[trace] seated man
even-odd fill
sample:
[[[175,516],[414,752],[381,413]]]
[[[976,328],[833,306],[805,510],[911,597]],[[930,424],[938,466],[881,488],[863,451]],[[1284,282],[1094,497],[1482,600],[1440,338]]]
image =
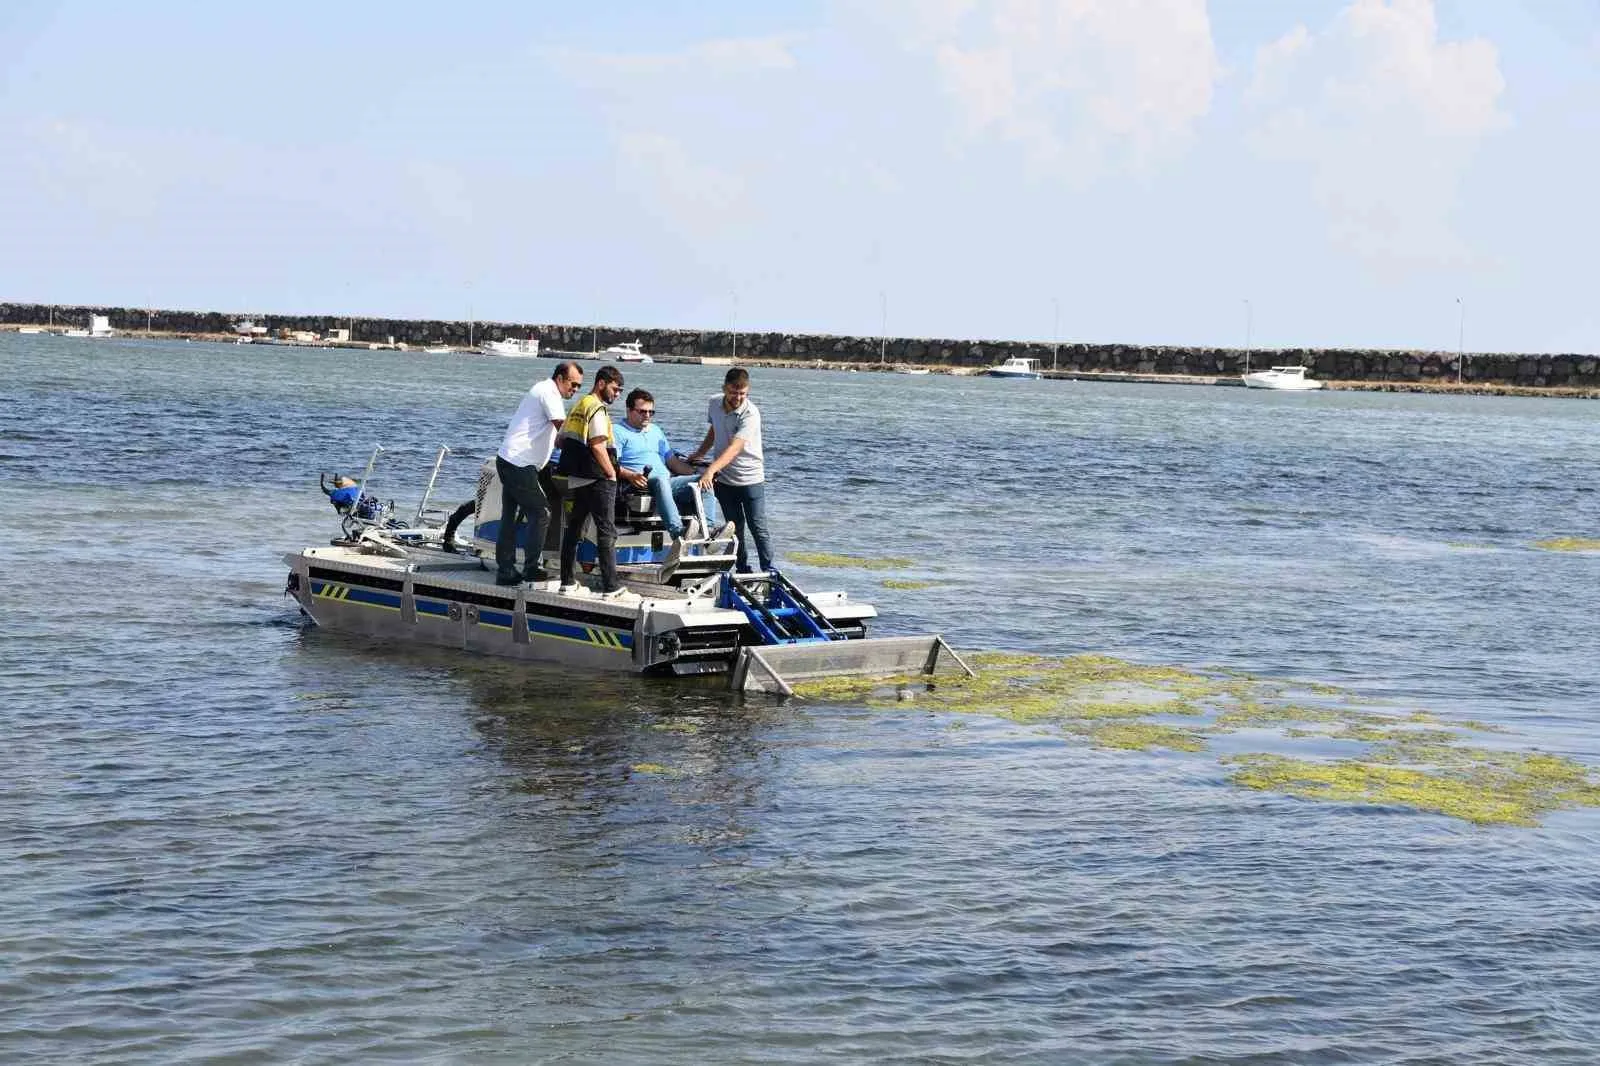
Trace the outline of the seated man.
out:
[[[622,479],[640,489],[649,488],[656,509],[674,540],[695,539],[708,535],[711,530],[700,530],[692,516],[684,520],[681,510],[693,510],[693,485],[700,479],[696,468],[673,453],[663,431],[653,421],[655,404],[652,395],[644,389],[634,389],[627,397],[626,421],[614,427]],[[701,493],[702,513],[713,526],[718,525],[718,514],[714,493],[705,490]]]

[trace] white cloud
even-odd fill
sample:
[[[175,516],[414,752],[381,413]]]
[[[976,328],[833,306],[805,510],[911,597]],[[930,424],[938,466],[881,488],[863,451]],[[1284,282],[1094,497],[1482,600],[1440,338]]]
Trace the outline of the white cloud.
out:
[[[989,137],[1019,147],[1030,162],[1039,168],[1083,174],[1113,165],[1144,169],[1185,147],[1197,122],[1210,110],[1214,85],[1221,75],[1204,0],[993,0],[983,3],[951,1],[902,8],[902,36],[908,48],[932,55],[966,138],[981,143]]]
[[[1461,179],[1482,141],[1509,123],[1499,104],[1505,86],[1494,45],[1483,39],[1454,42],[1440,41],[1432,0],[1353,0],[1323,32],[1313,34],[1301,25],[1258,51],[1248,99],[1260,110],[1251,143],[1263,157],[1305,166],[1334,243],[1388,269],[1464,261],[1471,256],[1451,227]]]

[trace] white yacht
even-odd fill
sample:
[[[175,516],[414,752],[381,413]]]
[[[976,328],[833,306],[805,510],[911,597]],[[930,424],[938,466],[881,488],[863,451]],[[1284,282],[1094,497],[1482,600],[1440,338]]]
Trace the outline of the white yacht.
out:
[[[987,374],[992,377],[1036,380],[1042,377],[1038,359],[1021,357],[1010,357],[1003,364],[987,369]]]
[[[508,357],[529,358],[539,356],[540,342],[537,338],[517,339],[508,339],[498,341],[486,341],[479,345],[479,351],[484,354]]]
[[[1307,391],[1320,389],[1324,386],[1321,381],[1305,377],[1307,368],[1303,366],[1278,366],[1266,370],[1242,374],[1243,385],[1250,388],[1272,389],[1288,391]]]
[[[594,354],[596,358],[607,357],[613,358],[620,362],[645,363],[654,363],[652,357],[642,351],[642,345],[640,341],[636,340],[632,342],[624,342],[612,345]]]

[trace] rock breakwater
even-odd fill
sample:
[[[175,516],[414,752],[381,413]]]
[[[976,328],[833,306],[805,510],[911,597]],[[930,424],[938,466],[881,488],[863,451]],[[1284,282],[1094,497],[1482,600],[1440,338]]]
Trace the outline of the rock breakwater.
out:
[[[892,364],[977,370],[1015,356],[1037,358],[1048,371],[1229,378],[1244,371],[1248,353],[1237,348],[914,338],[890,338],[761,332],[705,331],[559,324],[396,319],[325,315],[270,315],[254,313],[0,303],[0,327],[84,324],[91,314],[108,315],[112,329],[137,334],[147,331],[200,337],[230,335],[234,324],[246,318],[270,329],[324,333],[348,328],[352,343],[462,346],[510,337],[537,337],[545,350],[586,351],[636,339],[651,355],[859,365]],[[1364,349],[1291,348],[1248,352],[1252,367],[1302,363],[1323,380],[1405,385],[1455,382],[1458,359],[1453,352]],[[1600,358],[1593,354],[1467,353],[1459,372],[1463,383],[1569,389],[1600,388]]]

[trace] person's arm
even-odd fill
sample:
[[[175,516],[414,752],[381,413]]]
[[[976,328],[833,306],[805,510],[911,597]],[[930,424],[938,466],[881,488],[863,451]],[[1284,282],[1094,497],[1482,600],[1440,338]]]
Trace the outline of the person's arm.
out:
[[[612,465],[608,451],[609,437],[603,435],[589,438],[588,445],[599,466],[604,473],[604,480],[617,481],[617,471]]]
[[[735,437],[729,444],[703,472],[700,478],[699,485],[702,490],[707,490],[711,489],[716,474],[741,454],[745,446],[745,440]]]
[[[625,481],[636,488],[642,489],[648,487],[648,480],[643,472],[634,470],[623,466],[619,463],[617,467],[618,480]]]

